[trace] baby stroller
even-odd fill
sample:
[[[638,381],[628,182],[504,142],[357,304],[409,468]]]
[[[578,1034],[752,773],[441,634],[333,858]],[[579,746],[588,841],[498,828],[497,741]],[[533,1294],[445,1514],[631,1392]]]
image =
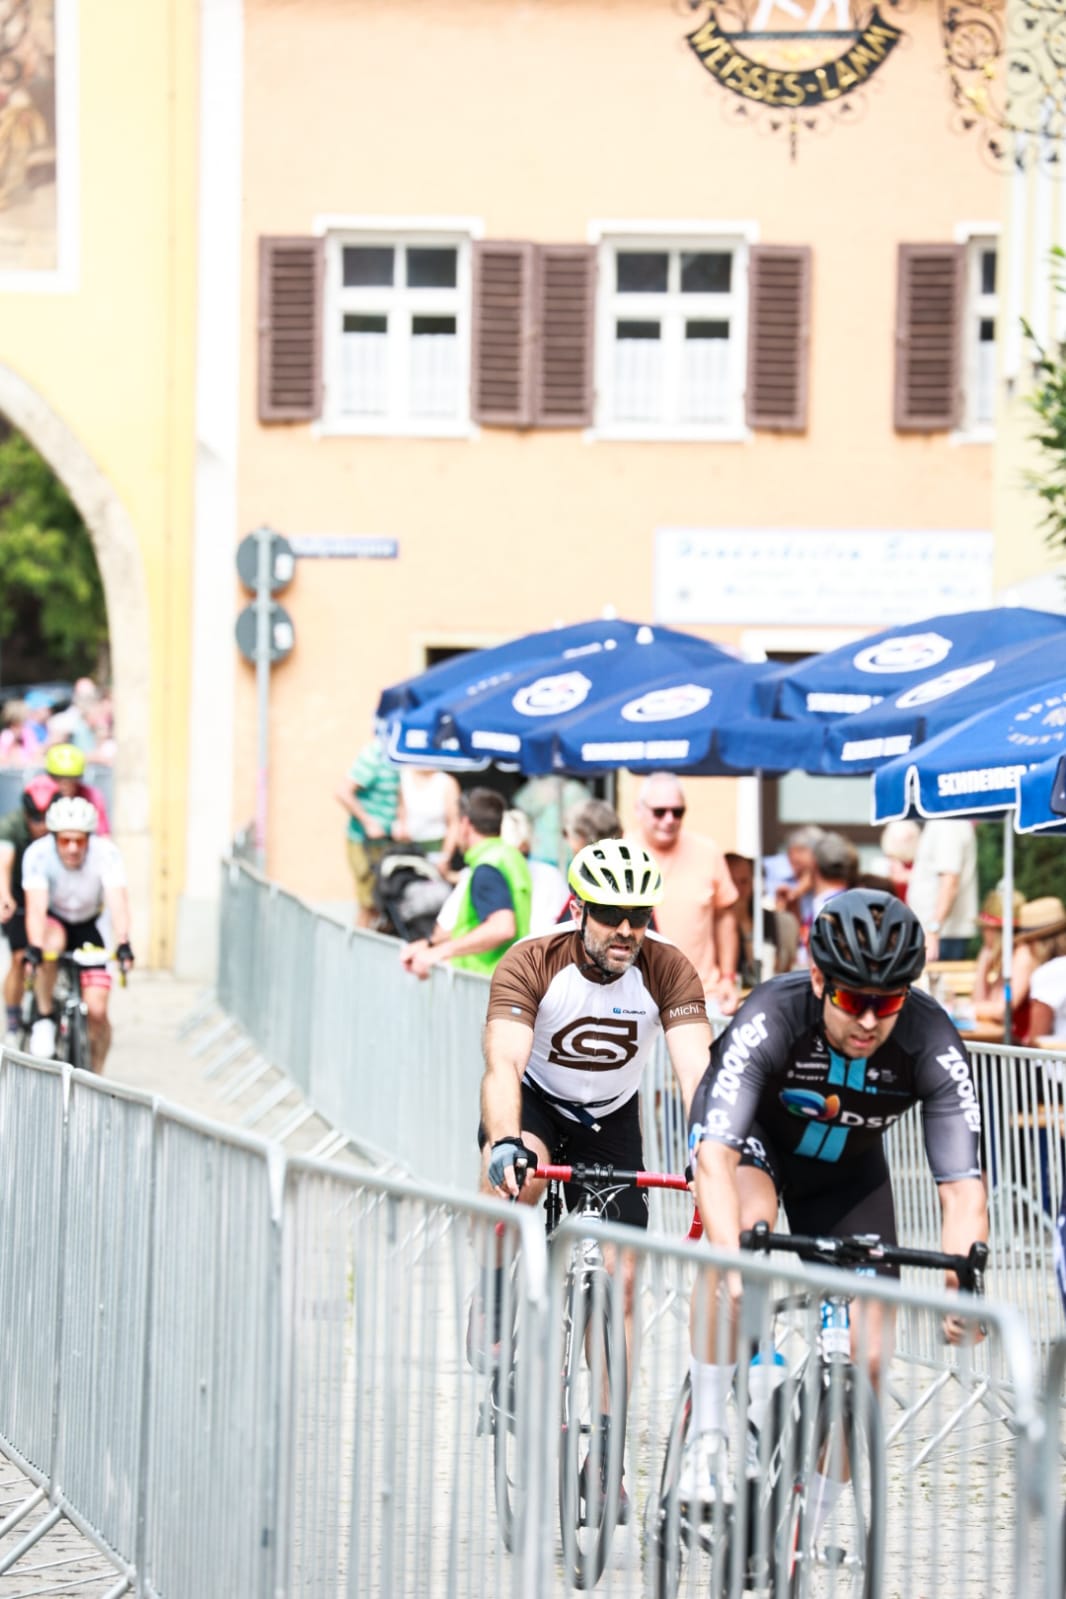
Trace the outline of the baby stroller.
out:
[[[407,941],[430,937],[438,914],[452,889],[435,866],[413,844],[393,846],[384,851],[375,869],[374,899],[383,924],[381,931],[390,932]]]

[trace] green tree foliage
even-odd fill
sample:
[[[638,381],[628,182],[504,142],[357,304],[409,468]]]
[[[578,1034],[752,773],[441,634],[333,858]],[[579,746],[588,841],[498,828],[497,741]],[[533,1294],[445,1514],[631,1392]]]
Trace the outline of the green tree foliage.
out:
[[[1054,894],[1066,903],[1066,836],[1029,834],[1015,836],[1014,861],[1015,888],[1030,899]],[[982,896],[998,884],[1002,876],[1003,860],[1003,823],[990,821],[977,824],[978,858],[978,879]]]
[[[1027,481],[1042,503],[1044,514],[1042,520],[1047,542],[1055,548],[1066,548],[1066,345],[1049,350],[1039,343],[1030,325],[1023,320],[1023,327],[1032,348],[1037,385],[1028,402],[1039,420],[1038,429],[1032,437],[1042,453],[1043,466],[1041,471],[1027,474]],[[1066,251],[1056,245],[1051,251],[1054,285],[1058,293],[1066,292]]]
[[[11,429],[0,434],[0,637],[4,642],[4,676],[11,680],[13,654],[20,664],[32,663],[28,676],[76,675],[97,672],[108,635],[106,604],[90,536],[76,507],[53,471],[22,435]]]

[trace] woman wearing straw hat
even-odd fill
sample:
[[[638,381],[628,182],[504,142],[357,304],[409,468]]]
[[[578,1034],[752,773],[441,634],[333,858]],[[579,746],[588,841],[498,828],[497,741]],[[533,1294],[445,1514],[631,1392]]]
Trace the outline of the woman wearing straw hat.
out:
[[[1027,1042],[1034,1043],[1047,1036],[1062,1037],[1066,1032],[1066,909],[1058,898],[1048,897],[1031,902],[1023,908],[1023,917],[1027,910],[1033,920],[1040,918],[1038,929],[1022,947],[1032,964],[1028,988],[1028,1011],[1027,1026],[1023,1036]]]
[[[1066,907],[1057,896],[1042,896],[1024,903],[1019,914],[1015,942],[1015,959],[1012,965],[1012,1014],[1015,1037],[1027,1043],[1034,1035],[1030,1010],[1031,983],[1034,973],[1047,962],[1066,954]]]
[[[977,918],[982,944],[976,960],[973,989],[974,1014],[978,1021],[1002,1022],[1005,1014],[1005,989],[1002,964],[1003,926],[1003,900],[1000,890],[993,890],[985,897]],[[1018,919],[1025,897],[1017,890],[1013,895],[1013,912],[1012,921],[1017,938]]]

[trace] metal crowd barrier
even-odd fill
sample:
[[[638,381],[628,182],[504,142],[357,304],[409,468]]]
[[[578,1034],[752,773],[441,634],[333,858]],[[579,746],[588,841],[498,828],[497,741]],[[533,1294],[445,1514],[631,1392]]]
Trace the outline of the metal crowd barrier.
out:
[[[89,1077],[0,1053],[0,1180],[8,1245],[0,1254],[0,1313],[6,1336],[0,1383],[0,1448],[28,1477],[24,1502],[0,1521],[0,1578],[26,1557],[43,1573],[49,1528],[64,1513],[109,1556],[115,1572],[108,1599],[130,1590],[149,1599],[445,1594],[464,1599],[491,1593],[531,1599],[574,1591],[560,1496],[564,1459],[595,1473],[598,1429],[563,1431],[561,1401],[572,1266],[613,1247],[623,1264],[585,1299],[593,1312],[569,1344],[576,1363],[593,1361],[592,1412],[601,1415],[605,1378],[614,1377],[610,1430],[631,1503],[628,1520],[614,1528],[597,1592],[610,1596],[740,1594],[746,1559],[766,1557],[770,1512],[745,1493],[710,1548],[699,1529],[683,1536],[669,1448],[689,1359],[688,1306],[708,1248],[569,1220],[546,1248],[540,1215],[434,1187],[315,1163]],[[770,1479],[776,1447],[786,1485],[810,1450],[817,1394],[818,1297],[837,1288],[853,1296],[859,1373],[870,1363],[869,1306],[925,1324],[930,1341],[949,1307],[988,1336],[975,1348],[952,1349],[940,1372],[897,1358],[881,1381],[884,1483],[870,1503],[884,1537],[883,1574],[866,1597],[1062,1599],[1058,1554],[1064,1484],[1058,1424],[1066,1345],[1053,1356],[1042,1396],[1033,1346],[1018,1311],[993,1301],[967,1307],[932,1284],[892,1283],[741,1255],[717,1261],[740,1272],[745,1286],[735,1398],[728,1402],[736,1462],[743,1458],[756,1352],[778,1326],[787,1404],[756,1434],[761,1483]],[[855,1530],[848,1493],[825,1527],[825,1565],[790,1576],[780,1564],[761,1590],[777,1599],[830,1599],[851,1591],[847,1553]],[[490,1326],[498,1303],[499,1355],[471,1364],[472,1295],[480,1286]],[[621,1335],[627,1269],[633,1285],[634,1329],[627,1360]],[[828,1416],[847,1404],[840,1376],[828,1378]],[[606,1362],[590,1355],[606,1325],[616,1332]],[[803,1293],[811,1305],[777,1313],[776,1300]],[[868,1470],[866,1454],[853,1455],[859,1485]],[[696,1296],[698,1333],[708,1299]]]
[[[399,968],[396,940],[352,931],[313,913],[242,863],[226,863],[223,872],[219,1003],[240,1023],[259,1050],[299,1082],[311,1106],[356,1142],[421,1178],[473,1190],[477,1167],[474,1145],[487,981],[472,974],[435,969],[429,981],[419,983]],[[982,1047],[972,1050],[982,1107],[992,1229],[990,1281],[997,1295],[1023,1311],[1042,1350],[1056,1337],[1062,1324],[1051,1285],[1052,1224],[1062,1193],[1065,1120],[1063,1080],[1066,1058],[1054,1052]],[[892,1128],[886,1140],[902,1241],[936,1248],[940,1234],[939,1205],[925,1159],[920,1115],[912,1113]],[[665,1049],[660,1041],[644,1078],[641,1103],[647,1167],[681,1172],[687,1159],[687,1129]],[[684,1233],[688,1220],[685,1196],[663,1192],[651,1196],[652,1226],[668,1235]],[[910,1319],[902,1317],[901,1346],[937,1365],[940,1346],[913,1343]]]
[[[476,1138],[486,980],[480,975],[437,968],[424,983],[400,969],[398,940],[350,928],[317,914],[239,861],[223,863],[217,999],[222,1010],[237,1023],[263,1063],[245,1069],[249,1076],[260,1075],[269,1063],[285,1074],[275,1099],[295,1086],[315,1112],[373,1158],[393,1161],[424,1180],[474,1188],[478,1167]],[[241,1042],[228,1046],[235,1058]]]

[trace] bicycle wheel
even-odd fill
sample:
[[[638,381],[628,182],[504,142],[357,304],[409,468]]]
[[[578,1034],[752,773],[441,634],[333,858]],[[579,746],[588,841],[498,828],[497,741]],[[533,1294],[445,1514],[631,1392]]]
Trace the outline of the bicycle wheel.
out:
[[[511,1363],[509,1367],[498,1371],[493,1378],[491,1399],[494,1448],[494,1480],[497,1515],[504,1547],[511,1554],[515,1548],[515,1529],[519,1518],[520,1478],[520,1456],[517,1437],[516,1395],[518,1391],[517,1364]]]
[[[603,1269],[578,1271],[569,1283],[564,1343],[559,1480],[560,1523],[565,1567],[572,1586],[582,1589],[593,1586],[602,1574],[619,1514],[625,1437],[627,1380],[624,1335],[611,1324],[610,1280]]]
[[[817,1412],[803,1463],[802,1482],[794,1498],[788,1547],[793,1551],[788,1590],[791,1599],[844,1599],[876,1599],[880,1595],[884,1548],[885,1508],[885,1464],[883,1430],[878,1402],[866,1377],[850,1367],[841,1374],[842,1390],[836,1395],[826,1383],[819,1392]],[[815,1476],[819,1472],[839,1480],[848,1477],[836,1505],[823,1521],[816,1503]]]

